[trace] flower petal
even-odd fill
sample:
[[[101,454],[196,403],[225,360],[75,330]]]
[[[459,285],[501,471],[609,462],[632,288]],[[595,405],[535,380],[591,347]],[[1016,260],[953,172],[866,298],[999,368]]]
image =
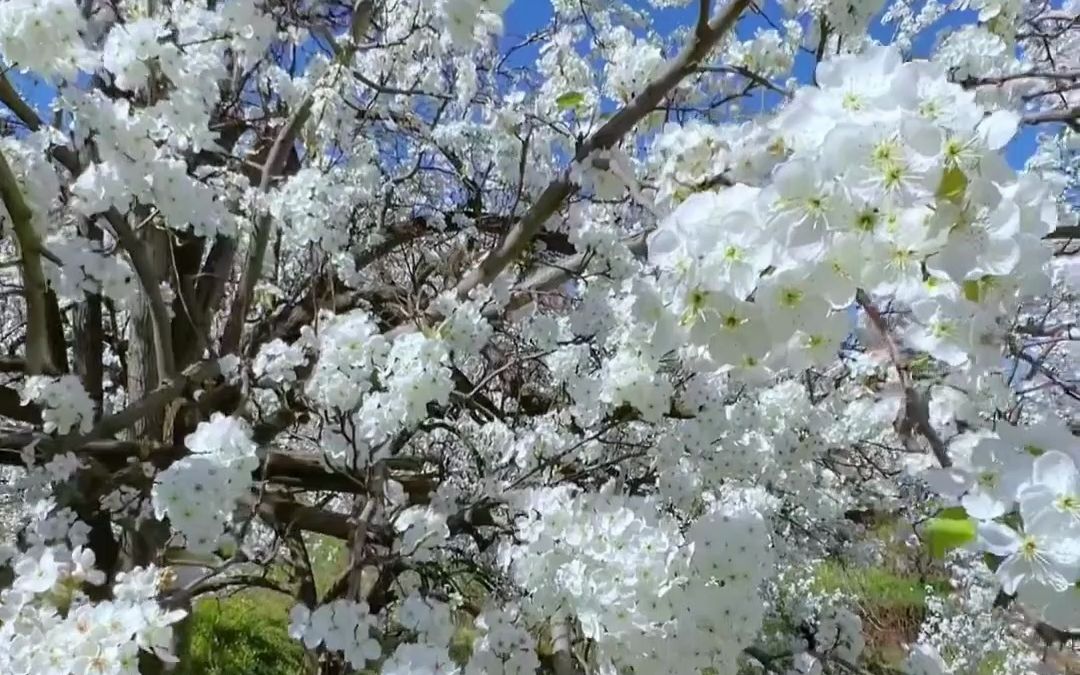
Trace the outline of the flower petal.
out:
[[[986,117],[979,126],[979,131],[990,150],[999,150],[1009,143],[1016,133],[1021,117],[1013,111],[999,110]]]
[[[981,549],[997,555],[1008,555],[1018,550],[1021,543],[1020,535],[1010,527],[994,522],[983,522],[978,524],[977,529],[978,542]]]

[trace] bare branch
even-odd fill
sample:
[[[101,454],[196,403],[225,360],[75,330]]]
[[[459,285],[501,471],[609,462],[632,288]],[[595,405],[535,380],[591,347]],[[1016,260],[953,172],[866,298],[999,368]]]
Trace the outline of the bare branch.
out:
[[[564,617],[557,617],[552,620],[551,630],[552,648],[554,652],[553,659],[554,670],[556,675],[579,675],[581,671],[575,662],[571,647],[571,634],[568,620]]]
[[[0,417],[5,417],[33,424],[41,424],[41,410],[37,405],[30,403],[26,405],[22,404],[19,392],[9,387],[0,386]]]
[[[1022,118],[1023,123],[1031,125],[1046,123],[1065,123],[1074,126],[1080,118],[1080,107],[1074,107],[1061,110],[1049,110],[1025,114]]]
[[[64,450],[77,448],[92,440],[110,438],[121,431],[131,427],[144,418],[161,411],[193,384],[199,384],[205,380],[216,376],[219,372],[218,362],[214,360],[194,364],[176,377],[166,381],[147,395],[119,412],[101,419],[90,432],[84,435],[72,435],[59,439]]]
[[[24,123],[31,131],[37,131],[42,125],[42,121],[38,115],[23,99],[14,88],[5,74],[0,72],[0,101],[12,111],[18,119]]]

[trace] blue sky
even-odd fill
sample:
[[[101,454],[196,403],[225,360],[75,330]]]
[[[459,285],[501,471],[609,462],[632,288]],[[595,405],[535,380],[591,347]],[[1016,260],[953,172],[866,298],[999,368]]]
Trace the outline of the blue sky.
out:
[[[513,0],[504,15],[505,33],[502,43],[506,46],[517,44],[522,37],[547,25],[553,14],[551,0]],[[929,54],[940,35],[954,26],[973,22],[976,13],[969,11],[951,11],[922,33],[913,46],[913,56],[920,57]],[[48,106],[54,90],[48,86],[13,71],[8,73],[14,85],[46,119],[49,115]],[[1024,126],[1006,149],[1009,162],[1019,168],[1034,150],[1039,132],[1052,131],[1045,126],[1038,128]],[[696,17],[696,2],[691,2],[687,8],[648,9],[654,17],[656,29],[663,32],[692,24]],[[758,29],[770,27],[764,19],[753,12],[747,12],[736,28],[739,36],[745,39],[751,37]],[[813,55],[803,52],[797,56],[793,74],[800,82],[809,82],[814,68]],[[537,56],[538,48],[530,47],[519,52],[512,61],[515,65],[526,66]],[[871,35],[884,42],[889,42],[892,30],[876,21],[871,28]],[[775,19],[783,15],[774,0],[766,0],[762,5],[769,16]],[[625,0],[629,6],[643,9],[648,7],[646,0]]]

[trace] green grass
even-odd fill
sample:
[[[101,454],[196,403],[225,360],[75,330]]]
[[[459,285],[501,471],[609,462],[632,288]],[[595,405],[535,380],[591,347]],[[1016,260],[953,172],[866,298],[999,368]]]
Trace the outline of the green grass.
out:
[[[302,646],[287,635],[289,599],[273,592],[246,592],[223,598],[207,598],[197,602],[189,619],[184,626],[184,639],[179,655],[180,661],[175,675],[306,675],[309,671]]]
[[[997,652],[985,654],[977,667],[978,675],[1004,675],[1006,671],[1007,662],[1004,654]]]
[[[824,593],[840,592],[854,599],[863,622],[868,644],[863,659],[870,672],[887,672],[896,668],[906,655],[905,645],[914,641],[926,612],[928,596],[948,592],[948,582],[943,578],[922,579],[915,574],[898,571],[882,566],[853,566],[830,560],[818,565],[813,583],[814,590]]]
[[[306,675],[312,671],[301,644],[288,636],[288,615],[295,600],[273,591],[252,589],[224,597],[208,597],[197,601],[190,617],[183,625],[177,675]],[[307,542],[316,587],[321,597],[344,568],[347,555],[344,542],[314,534]]]
[[[319,598],[326,592],[337,578],[345,571],[348,560],[348,551],[344,541],[318,534],[305,533],[305,541]]]
[[[852,596],[864,607],[883,608],[925,608],[928,594],[927,586],[940,591],[948,590],[944,580],[922,581],[916,577],[901,574],[880,566],[859,567],[847,566],[835,561],[826,561],[818,566],[813,584],[815,590],[826,593],[840,591]]]

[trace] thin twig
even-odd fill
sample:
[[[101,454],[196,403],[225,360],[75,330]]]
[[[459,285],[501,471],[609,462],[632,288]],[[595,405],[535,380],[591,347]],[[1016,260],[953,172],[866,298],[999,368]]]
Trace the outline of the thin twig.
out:
[[[942,467],[946,468],[952,465],[945,443],[929,421],[928,403],[923,395],[916,389],[909,369],[882,315],[866,293],[860,289],[856,296],[857,302],[865,311],[871,323],[881,336],[885,343],[887,352],[899,378],[904,396],[904,407],[897,430],[902,437],[909,436],[911,431],[915,430],[927,440],[933,453]]]

